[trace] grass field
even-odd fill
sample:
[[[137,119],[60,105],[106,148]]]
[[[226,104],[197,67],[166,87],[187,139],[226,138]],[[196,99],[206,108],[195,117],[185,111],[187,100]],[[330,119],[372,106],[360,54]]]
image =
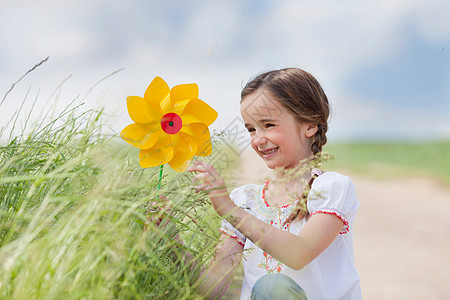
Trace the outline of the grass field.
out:
[[[437,141],[433,142],[413,143],[376,142],[370,143],[347,143],[327,145],[324,150],[331,154],[335,158],[326,163],[326,167],[332,169],[345,169],[362,174],[388,178],[392,177],[418,175],[432,176],[439,179],[446,184],[450,185],[450,141]]]
[[[84,111],[77,105],[64,110],[53,120],[43,125],[30,124],[29,134],[10,137],[0,148],[0,299],[195,299],[199,297],[189,283],[211,257],[219,235],[217,231],[219,220],[213,212],[204,194],[194,192],[190,186],[190,176],[165,175],[159,190],[158,185],[158,168],[142,169],[137,163],[137,151],[116,137],[110,137],[102,135],[102,113],[94,110]],[[150,208],[162,212],[151,221],[146,217],[149,204],[163,195],[171,201],[172,209],[169,216],[159,208],[161,200]],[[185,251],[191,252],[198,262],[198,267],[192,267],[183,262]],[[173,221],[164,226],[156,226],[155,220],[159,217],[168,217]],[[173,238],[178,233],[185,243],[177,243]]]

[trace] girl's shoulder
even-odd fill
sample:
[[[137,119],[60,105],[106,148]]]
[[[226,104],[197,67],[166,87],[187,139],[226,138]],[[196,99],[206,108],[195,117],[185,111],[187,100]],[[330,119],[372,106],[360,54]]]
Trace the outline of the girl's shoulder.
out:
[[[311,191],[315,191],[323,193],[336,194],[344,194],[346,195],[350,193],[353,196],[355,189],[353,181],[350,177],[334,171],[329,171],[323,173],[314,180],[311,187]]]
[[[355,190],[355,185],[350,177],[334,171],[330,171],[324,173],[316,178],[313,182],[311,186],[311,190],[313,190],[331,193],[334,192],[344,191],[346,192]]]
[[[353,182],[350,177],[337,172],[325,172],[316,178],[313,183],[308,197],[307,206],[309,213],[312,214],[319,212],[334,213],[341,215],[346,219],[352,217],[356,212],[359,206],[359,202]]]
[[[341,186],[342,187],[352,187],[354,186],[353,182],[350,177],[334,171],[327,171],[329,172],[325,172],[319,176],[314,180],[311,189],[318,188],[324,188],[328,187],[329,188]]]

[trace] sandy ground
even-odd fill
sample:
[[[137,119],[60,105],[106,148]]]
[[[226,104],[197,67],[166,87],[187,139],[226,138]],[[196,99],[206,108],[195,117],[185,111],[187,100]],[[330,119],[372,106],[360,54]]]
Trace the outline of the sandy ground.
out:
[[[355,264],[360,275],[363,296],[364,300],[381,299],[450,299],[450,187],[444,185],[437,180],[417,177],[389,179],[376,179],[347,173],[354,181],[360,202],[360,208],[354,226]],[[253,153],[247,152],[241,155],[240,172],[240,183],[260,182],[269,174],[264,164]],[[228,293],[228,299],[238,298],[240,287],[236,287]]]

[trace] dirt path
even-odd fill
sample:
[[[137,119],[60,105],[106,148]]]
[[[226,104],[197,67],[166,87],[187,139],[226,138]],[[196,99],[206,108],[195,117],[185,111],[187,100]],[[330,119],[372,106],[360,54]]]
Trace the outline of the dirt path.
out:
[[[434,180],[427,178],[421,178],[377,179],[349,174],[352,178],[355,184],[360,202],[360,207],[355,224],[354,238],[355,246],[355,261],[361,280],[363,300],[382,299],[450,299],[450,188]],[[242,157],[240,183],[255,182],[260,182],[269,174],[264,164],[251,153],[244,153]]]
[[[364,299],[450,299],[450,189],[440,184],[436,181],[425,178],[407,178],[392,180],[377,180],[353,176],[361,204],[355,224],[355,260],[361,279]]]

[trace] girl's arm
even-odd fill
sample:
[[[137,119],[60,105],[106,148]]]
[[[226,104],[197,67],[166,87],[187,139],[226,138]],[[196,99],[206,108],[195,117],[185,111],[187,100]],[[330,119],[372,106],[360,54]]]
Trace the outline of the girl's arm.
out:
[[[221,239],[213,259],[212,260],[209,267],[201,274],[193,286],[198,287],[198,291],[209,299],[220,299],[228,289],[230,285],[237,267],[240,263],[242,258],[243,246],[238,243],[236,239],[227,236],[222,234]]]
[[[293,234],[274,227],[258,219],[235,205],[231,200],[226,190],[225,185],[223,180],[214,168],[208,164],[203,162],[197,162],[188,170],[200,172],[195,179],[204,182],[196,187],[197,189],[209,191],[209,195],[214,208],[219,215],[226,218],[230,223],[244,235],[251,240],[259,247],[266,252],[289,267],[297,270],[301,269],[314,259],[330,245],[337,236],[342,228],[343,222],[338,217],[328,214],[317,214],[312,216],[305,225],[298,235]]]
[[[242,258],[243,246],[235,239],[222,234],[220,241],[216,248],[214,256],[208,267],[200,266],[198,262],[192,253],[188,251],[184,252],[182,262],[189,266],[190,271],[200,268],[203,269],[198,276],[192,279],[193,287],[198,290],[200,294],[206,297],[206,299],[220,299],[228,289],[231,282],[237,266],[240,264]],[[148,221],[159,227],[168,225],[171,219],[170,218],[172,208],[169,201],[161,206],[162,212],[157,214],[155,209],[151,209],[146,212],[152,214],[148,217]],[[181,245],[184,245],[184,243],[179,235],[171,237]],[[151,206],[156,206],[157,202],[153,202]]]
[[[328,214],[316,214],[311,217],[297,236],[293,234],[274,227],[260,220],[237,207],[224,211],[224,216],[228,215],[227,220],[237,229],[259,247],[292,269],[299,270],[308,264],[313,260],[330,245],[337,236],[342,228],[343,223],[338,217]]]

